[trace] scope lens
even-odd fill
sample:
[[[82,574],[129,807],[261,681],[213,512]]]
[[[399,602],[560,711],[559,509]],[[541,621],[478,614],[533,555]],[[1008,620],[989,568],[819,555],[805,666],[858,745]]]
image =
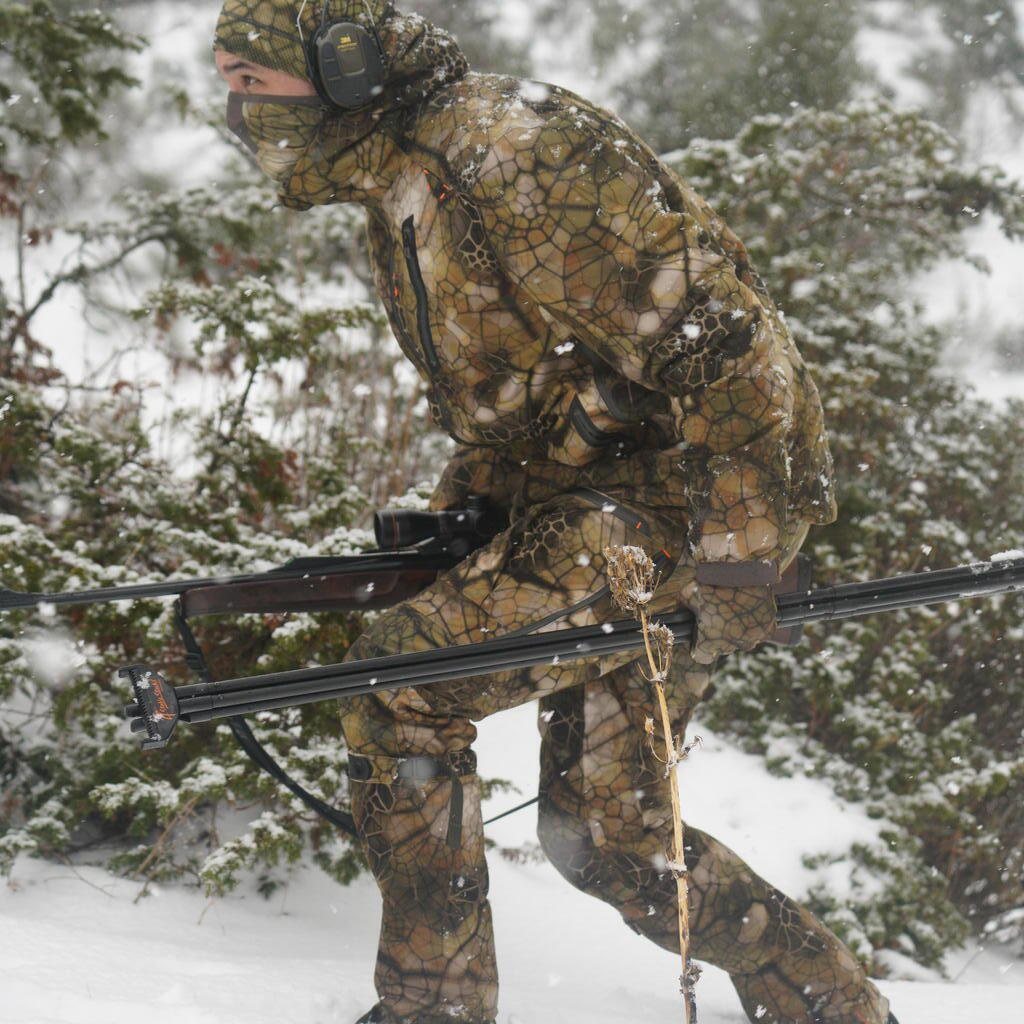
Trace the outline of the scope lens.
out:
[[[437,513],[409,510],[395,510],[387,509],[374,513],[374,530],[379,550],[396,550],[410,547],[424,540],[436,538],[439,534],[439,525]]]

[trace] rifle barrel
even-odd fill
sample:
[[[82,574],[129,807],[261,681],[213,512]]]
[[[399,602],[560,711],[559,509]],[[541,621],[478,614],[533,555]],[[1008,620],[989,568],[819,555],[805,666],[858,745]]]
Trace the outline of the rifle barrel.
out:
[[[588,657],[602,657],[643,647],[643,632],[633,619],[612,624],[612,630],[606,633],[602,627],[562,630],[535,636],[519,636],[504,644],[496,640],[328,666],[286,674],[295,680],[282,683],[275,678],[258,676],[228,681],[233,688],[223,691],[220,683],[212,683],[206,696],[184,696],[180,701],[181,719],[194,724],[233,715],[251,713],[387,690],[470,677],[497,671],[508,671]],[[660,619],[679,636],[688,636],[693,624],[692,614],[684,610]],[[242,688],[243,684],[253,684],[249,689]]]
[[[1024,590],[1024,557],[972,564],[954,569],[903,575],[885,579],[838,585],[797,594],[782,595],[778,601],[780,626],[850,618],[875,613]]]
[[[458,559],[446,554],[422,552],[411,550],[402,552],[371,552],[364,555],[296,559],[282,567],[262,573],[202,578],[54,593],[24,593],[0,587],[0,611],[34,607],[44,604],[61,605],[77,605],[123,601],[154,597],[178,596],[193,590],[210,587],[256,583],[271,583],[368,572],[436,569],[442,571],[453,566]]]

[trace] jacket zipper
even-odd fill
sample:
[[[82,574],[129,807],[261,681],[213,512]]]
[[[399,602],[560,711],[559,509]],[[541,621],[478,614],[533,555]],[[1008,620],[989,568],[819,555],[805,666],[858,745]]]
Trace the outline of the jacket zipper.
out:
[[[415,229],[414,218],[411,214],[402,224],[403,248],[410,279],[416,300],[417,310],[417,322],[421,345],[427,365],[431,373],[437,373],[441,367],[434,344],[430,325],[426,291],[418,258],[417,243]]]

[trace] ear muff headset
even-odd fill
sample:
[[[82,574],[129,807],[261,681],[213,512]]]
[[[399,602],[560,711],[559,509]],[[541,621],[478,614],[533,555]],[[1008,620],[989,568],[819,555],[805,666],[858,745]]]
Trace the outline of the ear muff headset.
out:
[[[372,34],[355,22],[338,22],[328,25],[326,20],[330,0],[324,0],[320,26],[307,45],[307,61],[311,80],[323,101],[346,110],[354,110],[371,103],[382,91],[386,78],[386,72],[382,45],[371,20]]]

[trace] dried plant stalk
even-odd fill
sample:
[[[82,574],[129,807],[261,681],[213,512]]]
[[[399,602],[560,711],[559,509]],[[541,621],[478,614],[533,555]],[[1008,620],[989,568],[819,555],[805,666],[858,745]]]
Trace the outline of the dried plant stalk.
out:
[[[684,834],[676,768],[687,752],[680,749],[673,735],[664,684],[671,661],[674,637],[669,627],[651,622],[648,609],[658,583],[653,563],[646,550],[633,546],[606,548],[607,573],[613,599],[623,610],[636,616],[641,624],[650,674],[648,680],[652,683],[657,702],[663,738],[665,771],[669,780],[673,821],[673,841],[669,866],[676,880],[679,940],[682,969],[679,988],[683,996],[685,1024],[696,1024],[694,989],[699,971],[689,963],[689,888],[684,856]],[[647,730],[653,737],[654,723],[648,718]]]

